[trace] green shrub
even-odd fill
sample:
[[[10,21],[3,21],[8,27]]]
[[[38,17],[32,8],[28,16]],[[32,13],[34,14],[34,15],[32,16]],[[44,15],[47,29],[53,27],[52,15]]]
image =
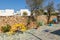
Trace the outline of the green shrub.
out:
[[[38,21],[38,26],[43,26],[44,24],[41,20],[39,23]]]
[[[7,32],[10,31],[11,26],[7,24],[8,25],[2,26],[2,28],[3,32]]]
[[[44,14],[45,15],[47,15],[46,11]]]
[[[23,12],[23,16],[27,16],[27,12]]]
[[[53,13],[50,15],[54,15],[57,16],[57,13]]]

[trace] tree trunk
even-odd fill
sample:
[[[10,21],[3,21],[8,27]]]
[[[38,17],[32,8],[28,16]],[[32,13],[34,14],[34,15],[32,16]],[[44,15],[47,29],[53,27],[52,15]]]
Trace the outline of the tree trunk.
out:
[[[51,16],[50,11],[49,9],[48,11],[48,15],[47,18],[48,16],[47,23],[47,24],[51,23],[49,21]]]
[[[36,21],[36,19],[33,15],[33,13],[31,13],[31,16],[28,16],[28,20],[27,25],[31,24],[30,23],[30,21]]]

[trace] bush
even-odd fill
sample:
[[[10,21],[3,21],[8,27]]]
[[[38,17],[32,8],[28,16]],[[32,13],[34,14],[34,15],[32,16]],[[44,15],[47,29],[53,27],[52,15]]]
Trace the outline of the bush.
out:
[[[39,23],[38,21],[38,26],[43,26],[44,24],[44,22],[40,21]]]
[[[23,32],[27,30],[26,26],[24,24],[20,23],[18,24],[16,24],[12,25],[12,26],[10,31],[17,31],[15,30],[22,31]]]
[[[27,16],[27,12],[23,12],[23,16]]]
[[[46,11],[44,14],[45,15],[47,15]]]
[[[57,13],[53,13],[50,15],[54,15],[57,16]]]
[[[8,25],[2,26],[2,31],[5,32],[9,32],[11,27],[11,26],[7,24]]]

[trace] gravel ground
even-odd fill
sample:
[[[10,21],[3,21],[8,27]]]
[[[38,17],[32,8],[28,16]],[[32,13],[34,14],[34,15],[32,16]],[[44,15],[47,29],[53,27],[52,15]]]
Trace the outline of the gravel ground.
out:
[[[23,33],[17,33],[14,35],[9,36],[5,34],[1,33],[0,34],[0,40],[60,40],[60,36],[53,34],[50,33],[50,32],[60,29],[59,25],[60,27],[60,24],[57,24],[53,26],[48,26],[44,25],[46,26],[41,26],[37,29],[32,29],[28,30],[22,34]],[[49,30],[49,32],[45,32],[44,30],[47,30],[45,29]]]

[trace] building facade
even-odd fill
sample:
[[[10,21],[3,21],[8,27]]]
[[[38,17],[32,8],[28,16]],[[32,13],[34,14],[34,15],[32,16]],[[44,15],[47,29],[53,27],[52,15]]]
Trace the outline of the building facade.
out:
[[[26,16],[30,16],[31,14],[31,12],[27,9],[22,9],[19,11],[18,11],[15,13],[13,9],[7,9],[5,10],[0,10],[0,16],[11,16],[15,15]]]
[[[10,9],[5,9],[7,10],[0,10],[0,16],[10,16],[14,14],[14,10]]]

